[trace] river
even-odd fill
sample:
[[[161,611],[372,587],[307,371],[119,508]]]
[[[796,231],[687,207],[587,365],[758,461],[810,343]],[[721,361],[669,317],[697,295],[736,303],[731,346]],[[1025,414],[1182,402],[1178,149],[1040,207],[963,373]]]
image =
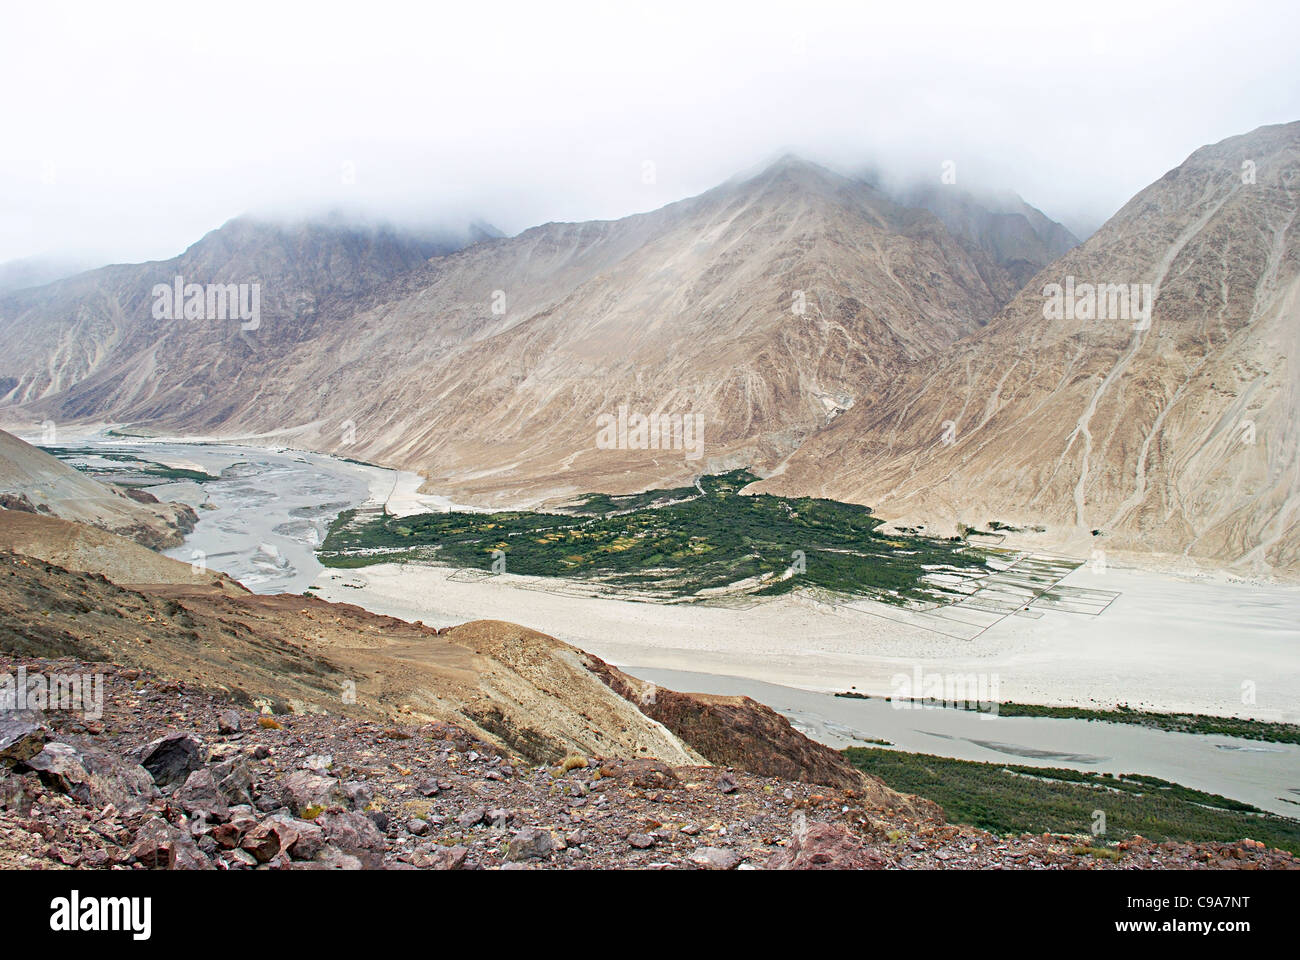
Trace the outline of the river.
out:
[[[381,613],[443,626],[478,618],[509,619],[549,633],[666,687],[694,692],[747,695],[778,710],[809,736],[836,748],[881,738],[904,750],[975,760],[1151,775],[1293,816],[1300,812],[1300,747],[1215,736],[1168,733],[1129,725],[1034,718],[992,718],[956,710],[898,710],[884,701],[835,697],[828,691],[849,689],[852,676],[859,691],[886,693],[881,678],[922,663],[926,669],[969,670],[982,657],[1003,675],[1001,698],[1029,702],[1105,704],[1130,700],[1160,709],[1193,709],[1179,699],[1182,691],[1222,681],[1229,688],[1229,713],[1241,675],[1259,676],[1269,707],[1249,715],[1294,721],[1298,593],[1282,588],[1196,583],[1120,570],[1103,583],[1123,588],[1135,612],[1126,615],[1122,601],[1093,619],[1052,612],[1037,620],[992,628],[977,640],[949,638],[908,647],[916,628],[848,610],[824,611],[785,599],[736,610],[659,605],[558,595],[523,577],[453,582],[447,569],[391,565],[344,571],[323,569],[313,554],[332,521],[344,508],[385,503],[398,513],[450,508],[447,499],[416,493],[420,477],[312,453],[217,443],[89,438],[71,444],[215,474],[219,480],[171,482],[150,488],[161,499],[181,500],[197,507],[201,521],[183,546],[166,552],[188,563],[199,557],[260,593],[299,592],[307,589]],[[1205,622],[1231,620],[1235,640],[1228,652]],[[1014,630],[1038,645],[1028,651],[1012,644],[1004,656],[999,637]],[[1103,679],[1078,681],[1079,666],[1101,662]],[[1087,586],[1102,583],[1086,569],[1075,576]]]

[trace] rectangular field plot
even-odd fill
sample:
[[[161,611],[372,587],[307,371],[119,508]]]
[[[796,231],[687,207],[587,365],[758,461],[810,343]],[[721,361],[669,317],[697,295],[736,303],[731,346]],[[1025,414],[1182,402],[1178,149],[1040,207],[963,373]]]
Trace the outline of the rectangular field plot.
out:
[[[945,584],[946,588],[967,595],[950,603],[931,607],[884,611],[875,604],[860,602],[844,604],[846,608],[907,624],[959,639],[973,639],[1009,615],[1040,620],[1046,611],[1092,616],[1100,615],[1119,594],[1111,591],[1061,585],[1060,581],[1084,564],[1081,560],[1021,555],[1008,561],[1004,568],[986,576]]]

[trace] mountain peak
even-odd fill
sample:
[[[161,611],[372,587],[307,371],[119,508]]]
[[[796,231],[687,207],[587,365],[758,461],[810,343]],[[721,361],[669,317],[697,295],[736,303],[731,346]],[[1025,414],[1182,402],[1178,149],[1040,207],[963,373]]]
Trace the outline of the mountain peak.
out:
[[[740,190],[757,194],[776,189],[779,193],[803,192],[827,196],[838,190],[848,187],[865,188],[866,184],[859,184],[823,166],[792,153],[785,153],[772,162],[757,167],[733,177],[718,189],[723,190]]]
[[[766,170],[769,172],[788,169],[823,169],[818,165],[793,152],[786,152],[767,165]]]

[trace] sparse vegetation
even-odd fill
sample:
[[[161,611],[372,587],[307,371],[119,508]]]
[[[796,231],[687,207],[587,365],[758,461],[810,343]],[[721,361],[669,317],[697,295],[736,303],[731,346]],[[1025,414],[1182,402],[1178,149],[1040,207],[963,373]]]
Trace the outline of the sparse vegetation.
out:
[[[1171,732],[1222,736],[1270,742],[1300,744],[1300,725],[1240,718],[1184,713],[1163,713],[1134,710],[1126,705],[1118,705],[1112,711],[1077,707],[1028,705],[1005,702],[997,705],[997,714],[1002,717],[1033,717],[1130,724]],[[974,709],[971,705],[931,699],[912,698],[913,703],[931,707],[954,709]],[[868,700],[875,699],[890,702],[894,699],[888,696],[876,697],[855,691],[846,691],[834,694],[839,698]]]
[[[1102,846],[1094,846],[1090,844],[1080,844],[1073,847],[1071,852],[1077,856],[1091,856],[1095,858],[1118,861],[1123,858],[1122,852],[1112,847]]]
[[[1008,702],[999,705],[999,715],[1005,717],[1041,717],[1130,724],[1172,732],[1227,736],[1262,741],[1300,744],[1300,725],[1185,713],[1163,713],[1135,710],[1125,705],[1119,705],[1113,710],[1101,710],[1085,708],[1025,705]]]
[[[1106,836],[1119,838],[1137,834],[1156,840],[1211,841],[1234,842],[1248,837],[1295,854],[1300,852],[1300,821],[1263,812],[1251,805],[1148,776],[1132,774],[1114,775],[1057,768],[1046,768],[967,761],[876,748],[852,747],[843,752],[853,765],[880,778],[896,790],[924,796],[942,805],[949,819],[1001,834],[1038,833],[1089,834],[1096,809],[1105,812]]]
[[[604,589],[644,599],[702,599],[722,590],[771,597],[802,587],[816,587],[838,595],[867,595],[892,603],[947,600],[958,594],[927,577],[939,569],[970,576],[986,572],[986,553],[968,545],[916,535],[881,535],[869,508],[825,499],[742,495],[739,490],[759,478],[744,470],[700,478],[699,485],[623,496],[592,493],[562,512],[437,513],[398,518],[345,510],[332,526],[318,557],[324,565],[341,568],[393,562],[423,562],[490,570],[496,550],[504,554],[509,573],[596,581]]]
[[[83,473],[117,483],[122,486],[133,486],[131,474],[167,481],[189,480],[198,483],[202,483],[221,479],[204,471],[170,467],[129,454],[106,452],[92,448],[77,448],[49,446],[40,448],[45,452],[62,460]],[[116,471],[104,471],[84,462],[85,457],[93,457],[127,465],[122,469],[123,477]]]

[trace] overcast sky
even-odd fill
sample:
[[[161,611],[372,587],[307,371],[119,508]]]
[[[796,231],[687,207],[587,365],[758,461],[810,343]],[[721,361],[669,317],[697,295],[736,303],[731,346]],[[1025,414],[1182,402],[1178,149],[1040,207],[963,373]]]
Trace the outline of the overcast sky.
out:
[[[1094,226],[1197,147],[1265,124],[1300,120],[1300,4],[1294,1],[1046,3],[786,2],[445,3],[52,3],[8,4],[0,34],[0,261],[42,254],[74,254],[121,261],[173,256],[208,230],[243,212],[363,209],[420,222],[487,220],[509,233],[549,220],[613,218],[690,196],[786,150],[847,170],[876,162],[908,176],[938,179],[944,161],[954,161],[959,183],[1007,186],[1067,225]]]

